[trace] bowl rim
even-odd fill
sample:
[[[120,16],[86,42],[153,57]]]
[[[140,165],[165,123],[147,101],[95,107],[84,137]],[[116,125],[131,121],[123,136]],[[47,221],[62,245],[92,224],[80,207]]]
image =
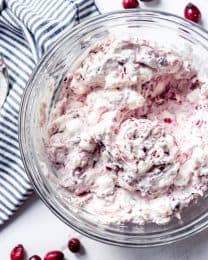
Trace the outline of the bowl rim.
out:
[[[56,49],[60,47],[63,40],[75,35],[78,30],[83,30],[94,23],[102,22],[102,20],[118,15],[116,18],[122,17],[125,18],[124,14],[131,15],[140,14],[149,16],[148,19],[155,15],[161,17],[166,18],[173,23],[177,23],[186,27],[192,27],[187,29],[196,33],[208,42],[208,31],[201,26],[184,18],[177,15],[162,11],[140,9],[130,10],[122,10],[109,12],[94,16],[77,25],[71,29],[66,29],[61,33],[59,37],[44,54],[33,70],[27,83],[23,93],[20,105],[20,110],[18,120],[19,130],[18,132],[20,151],[23,163],[26,173],[35,191],[47,207],[60,219],[68,226],[69,226],[78,232],[90,238],[108,244],[129,247],[151,247],[169,244],[188,237],[205,229],[208,225],[208,211],[204,218],[204,215],[193,221],[189,224],[178,228],[171,232],[162,232],[166,235],[162,239],[157,237],[154,241],[150,240],[148,242],[148,237],[143,236],[145,241],[141,241],[133,243],[127,240],[122,242],[120,241],[113,241],[96,234],[87,232],[82,228],[78,227],[73,223],[69,221],[62,215],[58,211],[55,207],[55,205],[44,196],[41,190],[30,172],[30,168],[25,159],[24,141],[25,137],[22,130],[24,125],[25,111],[29,97],[33,87],[33,82],[36,77],[36,75],[47,61],[49,61]],[[185,233],[184,227],[188,228]],[[206,221],[203,220],[206,216]]]

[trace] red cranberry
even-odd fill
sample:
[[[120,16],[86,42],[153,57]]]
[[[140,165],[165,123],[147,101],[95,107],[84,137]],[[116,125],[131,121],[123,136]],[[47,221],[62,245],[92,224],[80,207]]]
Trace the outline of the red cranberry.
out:
[[[30,257],[29,260],[41,260],[41,256],[40,258],[38,255],[34,255]]]
[[[79,251],[80,247],[80,240],[76,238],[73,238],[69,240],[68,243],[68,247],[71,252],[75,253]]]
[[[197,6],[193,5],[192,3],[188,3],[186,7],[185,6],[184,14],[185,18],[186,18],[194,22],[198,23],[200,21],[201,17],[201,13]]]
[[[123,7],[126,9],[136,8],[140,5],[139,4],[138,0],[123,0]]]
[[[166,123],[170,123],[168,124],[172,123],[172,119],[170,118],[164,118],[164,122]]]
[[[11,260],[24,260],[25,258],[25,251],[23,245],[19,244],[20,245],[15,246],[11,252],[10,257]]]
[[[60,251],[52,251],[50,252],[49,252],[45,255],[44,260],[64,260],[64,254]]]

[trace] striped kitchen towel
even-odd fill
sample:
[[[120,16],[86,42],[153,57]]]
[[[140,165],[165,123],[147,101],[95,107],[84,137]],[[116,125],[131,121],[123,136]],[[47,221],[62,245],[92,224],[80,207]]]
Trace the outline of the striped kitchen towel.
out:
[[[56,40],[62,31],[70,28],[79,23],[84,19],[90,16],[99,14],[93,0],[5,0],[1,6],[0,21],[0,53],[4,58],[8,70],[9,80],[9,90],[8,95],[4,104],[0,111],[0,224],[2,224],[13,214],[33,190],[26,175],[20,156],[18,140],[18,116],[21,98],[25,87],[31,73],[35,65],[43,54]]]

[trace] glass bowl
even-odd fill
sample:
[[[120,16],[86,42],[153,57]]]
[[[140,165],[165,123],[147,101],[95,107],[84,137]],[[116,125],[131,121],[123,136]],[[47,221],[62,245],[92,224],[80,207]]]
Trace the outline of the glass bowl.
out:
[[[136,247],[147,247],[170,243],[189,236],[206,228],[208,224],[208,199],[206,195],[195,204],[192,204],[183,211],[182,216],[182,222],[174,219],[169,223],[164,225],[148,224],[141,226],[132,224],[110,225],[99,223],[99,216],[94,216],[80,208],[75,208],[71,205],[67,204],[63,195],[58,192],[54,184],[43,173],[46,167],[48,171],[53,171],[44,152],[43,139],[47,133],[47,123],[50,116],[51,109],[56,102],[56,98],[61,88],[64,79],[71,69],[78,58],[91,46],[97,41],[101,41],[112,34],[116,34],[124,36],[133,35],[143,39],[152,40],[180,51],[182,55],[193,55],[193,64],[202,75],[208,71],[206,66],[208,58],[208,33],[200,27],[179,17],[166,13],[162,12],[139,10],[114,12],[98,16],[86,21],[72,30],[66,31],[41,60],[30,79],[22,100],[19,123],[20,125],[20,147],[23,160],[26,171],[36,191],[47,206],[63,221],[69,226],[81,233],[89,237],[102,242],[121,246]]]

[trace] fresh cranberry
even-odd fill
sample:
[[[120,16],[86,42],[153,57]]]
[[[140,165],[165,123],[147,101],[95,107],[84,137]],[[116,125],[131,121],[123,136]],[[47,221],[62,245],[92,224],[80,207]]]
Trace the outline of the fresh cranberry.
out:
[[[188,3],[184,10],[184,14],[185,18],[186,18],[194,22],[198,23],[200,21],[201,17],[201,13],[197,6],[193,5],[192,3]]]
[[[23,245],[19,244],[20,245],[15,246],[11,252],[10,257],[11,260],[24,260],[25,258],[25,251]]]
[[[170,118],[164,118],[164,122],[166,123],[170,123],[168,124],[172,123],[172,119]]]
[[[34,255],[30,257],[29,260],[41,260],[41,256],[40,258],[38,255]]]
[[[137,8],[139,6],[139,2],[136,0],[123,0],[123,7],[126,9]]]
[[[73,238],[69,240],[68,243],[68,247],[71,252],[75,253],[79,251],[80,247],[80,240],[76,238]]]
[[[60,251],[52,251],[50,252],[49,252],[45,255],[44,260],[64,260],[64,254]]]

